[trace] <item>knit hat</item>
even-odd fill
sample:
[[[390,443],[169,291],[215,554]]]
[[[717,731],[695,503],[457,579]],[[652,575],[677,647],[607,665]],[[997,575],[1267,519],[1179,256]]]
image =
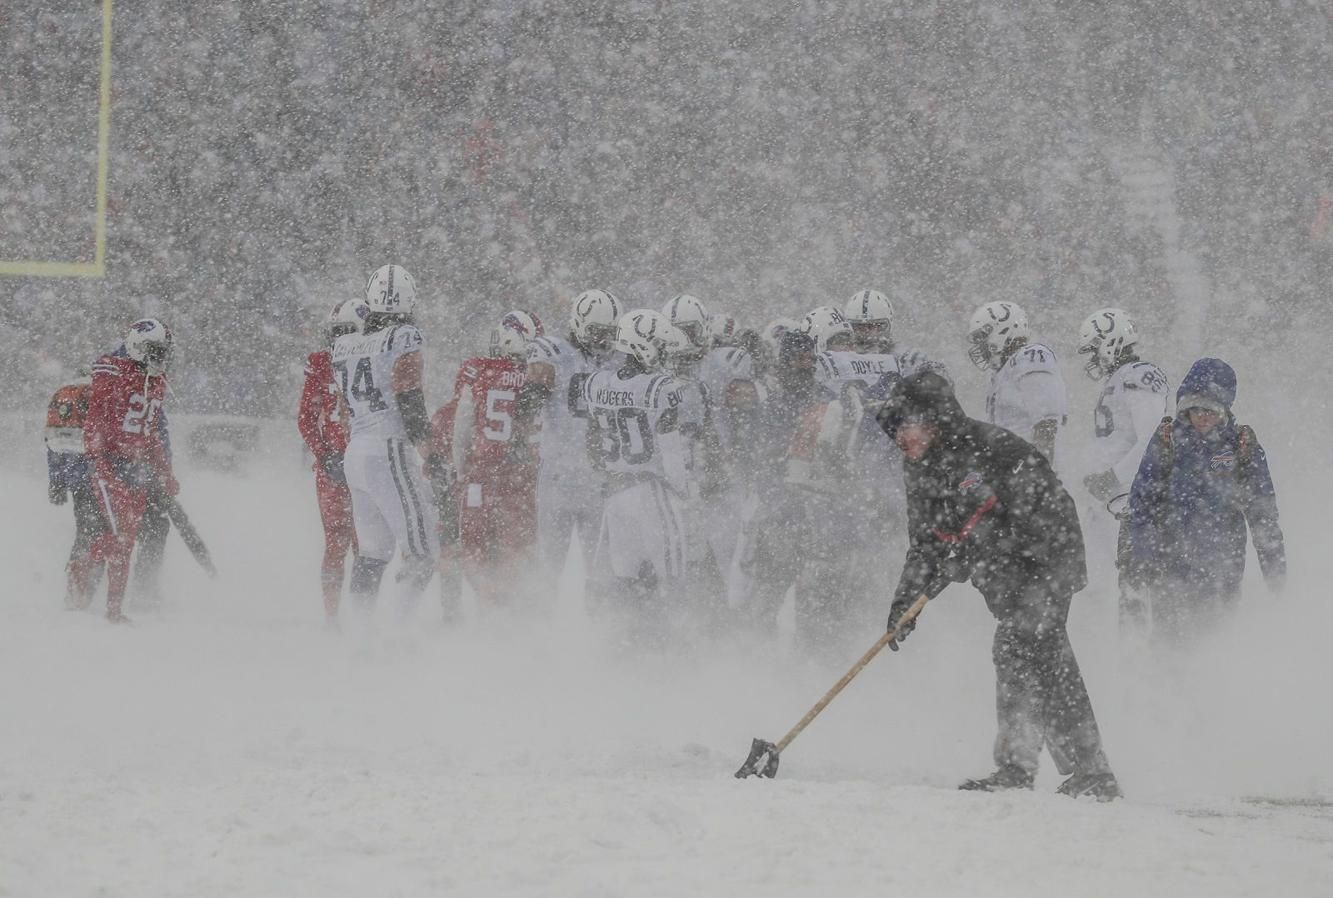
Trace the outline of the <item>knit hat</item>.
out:
[[[1226,362],[1213,358],[1202,358],[1194,363],[1181,383],[1177,396],[1177,410],[1182,413],[1192,408],[1205,409],[1224,416],[1229,414],[1237,393],[1237,379],[1234,370]]]

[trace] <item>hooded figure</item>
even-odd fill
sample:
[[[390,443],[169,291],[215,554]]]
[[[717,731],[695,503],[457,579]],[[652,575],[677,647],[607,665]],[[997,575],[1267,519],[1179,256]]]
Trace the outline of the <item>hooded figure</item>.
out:
[[[921,371],[896,384],[876,418],[903,452],[910,544],[888,623],[892,629],[919,594],[935,597],[951,582],[972,581],[998,622],[993,643],[999,730],[994,749],[997,771],[986,778],[965,781],[960,788],[989,791],[1032,787],[1041,749],[1046,745],[1061,773],[1069,776],[1059,791],[1069,795],[1091,795],[1105,801],[1121,795],[1105,756],[1091,704],[1065,627],[1072,596],[1087,583],[1083,539],[1075,505],[1039,449],[1005,429],[968,418],[958,402],[948,381],[932,371]],[[891,648],[907,634],[901,630]]]
[[[1195,362],[1180,385],[1175,419],[1165,419],[1147,447],[1132,488],[1130,499],[1130,533],[1134,576],[1152,595],[1154,632],[1159,639],[1176,640],[1211,624],[1238,601],[1245,564],[1247,522],[1264,575],[1272,591],[1279,591],[1286,574],[1286,560],[1274,489],[1265,453],[1250,427],[1237,424],[1231,412],[1238,384],[1234,370],[1221,360],[1206,357]]]

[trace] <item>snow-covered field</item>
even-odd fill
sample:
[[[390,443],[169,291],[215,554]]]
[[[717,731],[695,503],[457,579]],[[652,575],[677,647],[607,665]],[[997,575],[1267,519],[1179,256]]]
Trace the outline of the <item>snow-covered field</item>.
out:
[[[776,781],[732,779],[754,736],[777,739],[853,660],[813,664],[776,647],[709,644],[666,657],[629,657],[611,652],[584,617],[575,571],[568,571],[544,613],[441,628],[428,604],[419,626],[366,639],[323,631],[318,584],[318,525],[308,472],[276,458],[239,477],[185,470],[182,499],[213,548],[222,577],[208,582],[173,536],[164,576],[170,598],[159,612],[130,609],[137,626],[111,629],[98,614],[62,610],[62,566],[72,532],[69,509],[48,507],[38,470],[0,470],[6,504],[0,547],[4,576],[0,612],[0,896],[471,896],[772,895],[1319,896],[1333,893],[1333,619],[1325,585],[1333,575],[1321,496],[1278,474],[1294,572],[1287,596],[1273,603],[1257,583],[1235,627],[1169,673],[1118,658],[1110,593],[1095,588],[1079,596],[1072,629],[1112,758],[1129,798],[1108,806],[1056,797],[1057,775],[1047,765],[1032,795],[972,795],[952,789],[961,777],[988,772],[993,722],[988,617],[977,595],[958,587],[929,608],[904,652],[879,658],[786,753]]]

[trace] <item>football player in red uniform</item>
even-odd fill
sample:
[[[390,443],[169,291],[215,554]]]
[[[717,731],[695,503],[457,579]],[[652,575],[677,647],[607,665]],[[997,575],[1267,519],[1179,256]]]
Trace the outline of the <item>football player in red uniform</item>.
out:
[[[492,332],[489,356],[470,359],[460,367],[452,400],[437,412],[432,426],[439,451],[451,451],[459,478],[452,495],[457,504],[458,542],[453,554],[462,560],[463,571],[483,607],[501,606],[516,587],[519,574],[534,557],[536,534],[536,485],[537,463],[533,434],[515,419],[517,398],[526,378],[528,341],[543,334],[541,324],[533,314],[516,309],[507,314]]]
[[[298,428],[314,459],[315,484],[324,537],[324,551],[321,566],[321,581],[326,619],[331,625],[336,621],[344,579],[344,561],[349,549],[355,553],[356,541],[350,494],[343,471],[343,457],[348,443],[348,432],[339,400],[339,389],[335,381],[330,350],[325,348],[309,355],[305,368],[305,379],[298,412]],[[325,332],[327,345],[331,346],[342,335],[360,332],[369,310],[363,300],[351,299],[336,305],[330,314]]]
[[[130,558],[150,487],[157,486],[173,497],[179,490],[164,441],[162,409],[166,392],[166,374],[172,354],[172,334],[158,319],[146,318],[132,323],[122,347],[98,359],[92,370],[92,382],[83,436],[95,496],[109,528],[95,538],[86,557],[75,564],[70,581],[89,591],[97,565],[107,565],[107,619],[114,623],[126,622],[122,608],[129,572]]]

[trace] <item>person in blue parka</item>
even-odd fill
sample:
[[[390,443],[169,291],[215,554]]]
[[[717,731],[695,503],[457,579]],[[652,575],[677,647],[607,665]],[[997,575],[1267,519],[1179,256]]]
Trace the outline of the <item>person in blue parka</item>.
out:
[[[1164,419],[1149,443],[1132,486],[1129,503],[1132,577],[1151,597],[1154,640],[1177,643],[1216,624],[1238,602],[1245,565],[1247,523],[1264,576],[1275,595],[1281,588],[1286,572],[1286,558],[1274,487],[1265,453],[1252,429],[1236,422],[1231,412],[1238,384],[1233,368],[1217,358],[1196,360],[1178,388],[1176,417]]]

